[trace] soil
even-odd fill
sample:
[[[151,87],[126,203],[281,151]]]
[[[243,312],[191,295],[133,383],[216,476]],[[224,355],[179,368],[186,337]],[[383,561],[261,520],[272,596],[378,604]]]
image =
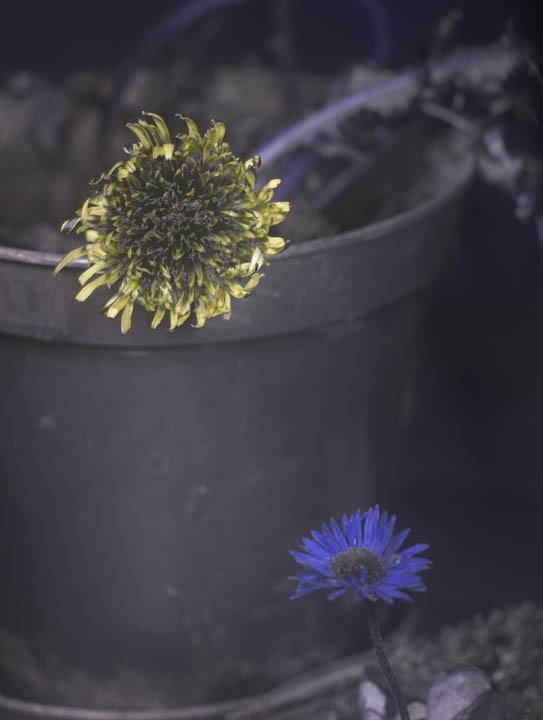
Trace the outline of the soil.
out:
[[[192,67],[186,58],[169,57],[166,64],[138,70],[117,102],[113,98],[117,77],[115,73],[78,74],[56,83],[22,73],[7,79],[0,90],[0,182],[4,188],[0,202],[0,240],[4,245],[61,252],[71,248],[70,240],[58,233],[62,220],[72,217],[89,194],[88,182],[122,158],[122,147],[134,139],[124,124],[135,121],[143,108],[163,114],[173,131],[185,132],[184,122],[173,115],[179,112],[195,119],[203,131],[214,117],[225,122],[232,150],[241,157],[251,157],[266,140],[338,95],[338,83],[350,93],[381,77],[367,68],[357,68],[342,79],[300,73],[294,77],[246,59],[236,65]],[[383,219],[422,201],[447,182],[447,171],[469,147],[465,138],[450,133],[445,161],[435,152],[444,128],[436,123],[408,120],[399,124],[397,119],[386,117],[390,110],[385,103],[380,112],[365,110],[315,139],[271,168],[263,168],[263,175],[280,176],[284,182],[275,195],[292,200],[292,211],[279,230],[294,243],[329,235]]]
[[[385,645],[390,662],[408,702],[425,702],[431,684],[441,672],[462,662],[478,667],[487,674],[494,692],[502,703],[508,720],[534,720],[543,716],[543,607],[530,602],[495,610],[486,617],[480,615],[454,626],[445,627],[436,638],[429,639],[413,631],[416,615],[389,637]],[[228,720],[360,720],[357,693],[360,680],[371,680],[388,693],[381,672],[371,651],[330,663],[281,685],[270,692],[258,695],[242,703],[224,703],[208,716],[223,717]],[[91,689],[84,674],[72,674],[68,677],[57,668],[56,682],[54,662],[48,669],[46,677],[32,665],[32,659],[27,657],[29,682],[39,689],[63,693],[64,704],[73,706],[73,698],[80,698]],[[89,706],[114,708],[117,695],[116,681],[133,684],[135,696],[142,693],[141,678],[116,678],[100,688],[101,696],[97,706],[93,700]],[[13,639],[1,636],[3,650],[20,661],[24,647]],[[206,711],[194,707],[195,717],[207,717]]]
[[[4,189],[0,203],[0,235],[6,244],[45,250],[64,250],[68,241],[57,232],[62,220],[73,216],[89,193],[88,182],[123,157],[122,148],[134,139],[125,125],[138,119],[143,108],[165,116],[172,132],[185,132],[186,128],[182,120],[173,117],[177,112],[194,118],[201,130],[209,126],[212,118],[226,122],[227,139],[235,153],[242,157],[251,157],[260,142],[297,118],[288,99],[288,86],[280,72],[254,66],[249,60],[236,67],[191,68],[183,59],[170,59],[168,66],[138,71],[116,105],[112,108],[112,96],[116,82],[116,74],[98,73],[72,76],[61,82],[54,83],[40,77],[22,74],[9,78],[0,89],[0,181]],[[324,102],[328,80],[304,76],[296,85],[299,91],[298,104],[303,115]],[[329,225],[313,220],[315,234],[322,234]]]
[[[385,643],[390,662],[408,701],[426,701],[428,689],[439,673],[459,663],[474,665],[486,673],[510,720],[534,720],[543,716],[543,607],[530,603],[495,610],[487,618],[481,615],[453,627],[445,627],[435,640],[400,634]],[[262,719],[287,720],[360,720],[356,689],[361,679],[369,679],[386,689],[380,670],[370,653],[333,664],[306,678],[282,687],[228,715],[228,720],[246,720],[257,717]]]

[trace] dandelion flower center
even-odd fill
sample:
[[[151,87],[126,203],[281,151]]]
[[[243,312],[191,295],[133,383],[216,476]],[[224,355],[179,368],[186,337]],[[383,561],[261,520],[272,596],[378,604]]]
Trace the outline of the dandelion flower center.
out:
[[[366,548],[354,547],[350,547],[346,551],[342,551],[334,555],[330,565],[333,572],[337,579],[343,580],[352,575],[357,576],[361,567],[364,567],[366,574],[366,583],[370,585],[374,585],[380,582],[386,574],[386,568],[378,554],[373,551]]]

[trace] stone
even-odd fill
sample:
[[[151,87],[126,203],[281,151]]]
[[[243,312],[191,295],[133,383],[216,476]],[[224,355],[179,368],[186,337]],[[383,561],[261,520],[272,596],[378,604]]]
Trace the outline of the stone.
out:
[[[495,694],[491,690],[476,701],[475,705],[470,707],[459,716],[457,720],[506,720],[506,717],[503,706]]]
[[[493,693],[487,676],[479,668],[465,664],[459,664],[445,671],[438,676],[428,692],[427,715],[427,720],[505,720],[505,715],[501,704]]]
[[[369,680],[363,680],[358,687],[358,704],[362,720],[386,720],[387,716],[386,711],[387,698],[379,686],[375,683]]]
[[[426,720],[427,716],[427,709],[425,704],[418,701],[413,701],[415,702],[408,703],[407,707],[409,714],[411,720]],[[399,718],[398,714],[396,717]]]
[[[390,696],[380,669],[373,666],[369,666],[364,669],[363,678],[358,687],[358,705],[360,712],[361,720],[400,720],[394,702]],[[410,720],[427,720],[426,705],[417,699],[407,704]]]
[[[414,701],[407,704],[407,708],[409,715],[410,720],[427,720],[427,709],[425,704],[419,701]],[[392,719],[394,720],[400,720],[400,716],[397,712]]]

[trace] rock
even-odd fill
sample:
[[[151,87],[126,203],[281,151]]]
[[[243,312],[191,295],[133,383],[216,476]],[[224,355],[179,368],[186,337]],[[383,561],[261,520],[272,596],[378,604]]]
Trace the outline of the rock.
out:
[[[390,695],[381,670],[374,665],[366,666],[362,675],[363,679],[358,685],[358,705],[360,712],[361,720],[400,720],[396,707]],[[427,720],[426,705],[422,702],[416,700],[407,704],[410,720]]]
[[[476,703],[458,716],[458,720],[506,720],[504,709],[502,704],[494,693],[490,691],[482,696]]]
[[[364,680],[359,684],[358,691],[358,703],[362,720],[387,720],[392,717],[395,720],[399,720],[399,715],[395,712],[395,708],[390,700],[387,704],[387,697],[380,686],[370,680]],[[410,717],[410,720],[426,720],[426,706],[423,702],[414,701],[407,705]]]
[[[407,708],[409,713],[410,720],[427,720],[427,709],[425,704],[421,702],[417,701],[412,702],[407,704]],[[400,716],[397,712],[392,719],[394,720],[400,720]]]
[[[502,706],[492,691],[490,683],[486,675],[479,669],[473,666],[465,664],[459,664],[439,675],[431,687],[428,694],[427,715],[428,720],[505,720],[505,716]]]
[[[386,720],[386,708],[387,700],[386,696],[378,685],[368,679],[360,683],[358,687],[358,703],[362,720]]]
[[[415,702],[408,703],[407,707],[409,714],[411,720],[426,720],[427,716],[427,709],[425,704],[418,701],[413,701]],[[395,715],[395,720],[399,720],[399,715]]]

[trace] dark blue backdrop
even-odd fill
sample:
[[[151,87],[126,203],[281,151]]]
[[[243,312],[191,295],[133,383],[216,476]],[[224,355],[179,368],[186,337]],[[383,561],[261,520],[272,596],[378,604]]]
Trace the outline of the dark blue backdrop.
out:
[[[110,66],[119,63],[151,26],[183,4],[182,0],[118,1],[95,0],[88,4],[63,0],[39,1],[4,4],[0,29],[0,67],[4,70],[28,69],[63,74],[75,70]],[[320,69],[336,70],[354,57],[365,57],[373,53],[368,9],[374,8],[386,18],[390,31],[390,38],[387,65],[398,66],[419,60],[424,56],[438,20],[457,4],[452,0],[360,0],[294,0],[296,30],[304,61]],[[240,40],[243,46],[256,52],[262,51],[262,30],[272,19],[274,0],[249,0],[225,11],[230,32],[226,41],[221,41],[220,51],[226,56],[239,53]],[[520,6],[512,0],[470,0],[464,2],[466,19],[456,33],[467,43],[487,42],[495,39],[514,9]]]

